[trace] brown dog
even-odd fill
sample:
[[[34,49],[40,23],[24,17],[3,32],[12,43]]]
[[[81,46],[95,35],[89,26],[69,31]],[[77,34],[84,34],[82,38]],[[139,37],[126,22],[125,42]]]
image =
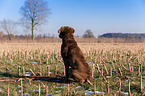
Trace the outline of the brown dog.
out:
[[[60,39],[61,38],[62,38],[61,53],[61,55],[63,59],[65,67],[65,81],[68,81],[68,77],[70,76],[77,81],[80,81],[81,83],[85,82],[89,82],[90,84],[90,74],[91,76],[90,68],[84,57],[82,52],[78,46],[75,40],[73,35],[75,31],[73,28],[67,26],[63,26],[65,27],[61,27],[58,31]]]

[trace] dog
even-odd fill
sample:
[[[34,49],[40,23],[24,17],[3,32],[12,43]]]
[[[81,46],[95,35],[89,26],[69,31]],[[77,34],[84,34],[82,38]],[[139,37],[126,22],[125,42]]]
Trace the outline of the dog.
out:
[[[66,26],[61,27],[58,31],[59,37],[60,38],[62,39],[61,51],[61,55],[63,59],[65,67],[65,82],[67,82],[69,77],[71,77],[75,80],[82,83],[87,82],[91,84],[90,81],[91,71],[90,73],[90,68],[81,50],[78,46],[76,41],[75,40],[73,35],[75,31],[72,27]]]

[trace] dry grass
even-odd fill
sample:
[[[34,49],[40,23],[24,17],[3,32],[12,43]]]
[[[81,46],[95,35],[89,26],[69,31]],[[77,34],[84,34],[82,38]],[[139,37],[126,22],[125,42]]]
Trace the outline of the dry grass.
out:
[[[28,43],[30,44],[24,43],[1,43],[0,46],[0,84],[1,82],[0,89],[0,95],[7,95],[9,90],[9,95],[14,95],[23,94],[18,90],[23,90],[25,94],[28,93],[32,95],[37,95],[41,93],[42,95],[47,94],[58,94],[63,96],[68,95],[93,95],[98,94],[113,95],[118,94],[116,95],[126,94],[143,95],[145,90],[144,88],[145,84],[145,44],[143,43],[85,43],[78,43],[79,46],[82,50],[92,70],[92,81],[94,84],[93,86],[87,85],[82,85],[78,83],[74,82],[67,84],[61,82],[62,78],[56,75],[64,76],[63,63],[60,53],[60,49],[61,45],[60,43]],[[28,73],[32,74],[29,76],[25,76],[30,74]],[[49,75],[48,79],[46,77]],[[38,88],[40,90],[37,92]]]

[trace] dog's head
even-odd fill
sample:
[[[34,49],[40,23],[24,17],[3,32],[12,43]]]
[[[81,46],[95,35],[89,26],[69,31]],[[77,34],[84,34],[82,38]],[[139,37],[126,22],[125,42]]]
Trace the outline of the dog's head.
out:
[[[58,31],[59,35],[60,38],[71,37],[72,37],[75,31],[72,27],[66,26],[61,27]]]

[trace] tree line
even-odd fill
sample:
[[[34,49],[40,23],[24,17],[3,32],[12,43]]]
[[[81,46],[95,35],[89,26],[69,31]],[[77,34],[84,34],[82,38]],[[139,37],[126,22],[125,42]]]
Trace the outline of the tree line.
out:
[[[10,31],[6,32],[9,34],[6,34],[2,31],[0,31],[0,38],[3,39],[7,39],[11,40],[16,39],[23,39],[30,38],[28,39],[32,38],[32,36],[31,34],[25,35],[15,35],[9,32]],[[44,33],[46,34],[35,34],[33,37],[35,37],[35,39],[46,38],[55,38],[57,37],[53,34],[47,33],[48,34]],[[89,29],[87,30],[85,31],[87,32],[83,32],[85,33],[81,36],[78,35],[74,37],[90,38],[95,38],[95,36],[94,36],[92,31]]]
[[[140,39],[145,38],[145,33],[106,33],[104,34],[99,36],[101,39],[101,37],[110,38],[127,38],[130,39],[128,38],[132,39],[132,38],[136,39]]]
[[[62,41],[54,35],[48,34],[43,34],[43,35],[41,34],[35,35],[35,39],[33,41],[32,38],[31,34],[25,35],[17,35],[9,34],[9,35],[8,37],[8,34],[4,34],[1,30],[0,35],[0,42],[13,43],[55,43],[53,42],[58,43],[59,43]],[[89,34],[90,32],[89,33],[87,29],[85,33],[84,31],[83,37],[82,35],[81,37],[77,35],[78,36],[75,36],[76,41],[79,43],[145,43],[145,38],[141,37],[143,38],[135,38],[132,36],[127,36],[127,38],[123,38],[117,37],[116,36],[115,34],[115,37],[111,36],[113,37],[105,37],[105,34],[101,35],[97,38],[93,35],[91,38],[90,35],[94,33]],[[9,36],[12,38],[10,39],[12,40],[9,40]],[[118,33],[114,33],[116,34],[117,34]],[[114,34],[113,32],[112,34]]]

